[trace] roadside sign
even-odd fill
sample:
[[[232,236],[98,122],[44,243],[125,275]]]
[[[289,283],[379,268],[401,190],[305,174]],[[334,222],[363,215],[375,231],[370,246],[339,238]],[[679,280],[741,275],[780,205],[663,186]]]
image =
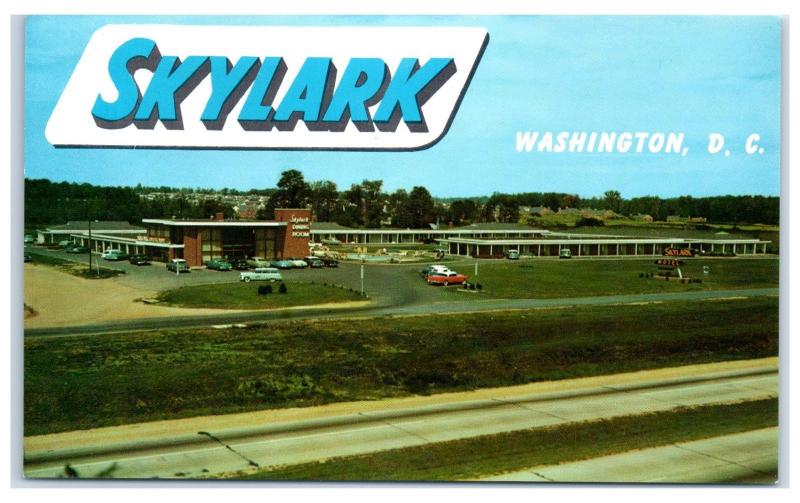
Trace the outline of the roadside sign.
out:
[[[689,257],[694,257],[695,255],[694,250],[687,248],[682,249],[672,248],[665,248],[663,255],[666,256]]]
[[[654,261],[654,264],[663,267],[668,267],[673,268],[681,266],[684,264],[684,261],[675,259],[658,259]]]

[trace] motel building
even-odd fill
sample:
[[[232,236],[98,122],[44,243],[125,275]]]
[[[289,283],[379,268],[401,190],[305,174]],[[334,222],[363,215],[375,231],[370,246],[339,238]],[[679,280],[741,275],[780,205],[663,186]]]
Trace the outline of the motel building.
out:
[[[93,222],[91,236],[84,223],[67,223],[68,229],[50,228],[50,234],[42,238],[48,244],[67,237],[99,253],[109,249],[118,249],[130,254],[141,253],[161,262],[183,257],[191,267],[200,267],[213,258],[240,258],[259,257],[270,259],[308,256],[310,243],[353,245],[387,245],[425,242],[438,243],[445,254],[478,258],[501,258],[510,250],[518,250],[521,256],[538,257],[558,257],[562,250],[568,249],[572,257],[660,256],[668,249],[692,249],[700,253],[749,255],[766,254],[769,241],[736,238],[708,239],[669,237],[637,237],[553,232],[517,224],[484,223],[452,228],[404,229],[389,228],[373,229],[358,229],[327,222],[312,222],[311,211],[307,209],[275,209],[275,220],[225,220],[222,214],[205,220],[144,219],[141,227]]]
[[[769,241],[762,241],[758,239],[703,239],[681,238],[649,238],[606,236],[594,236],[560,233],[552,233],[544,239],[506,239],[468,238],[462,237],[437,239],[448,255],[466,256],[476,258],[501,258],[510,250],[517,250],[521,256],[542,257],[558,257],[562,250],[570,250],[571,257],[661,256],[668,249],[691,249],[701,253],[747,255],[766,254]]]
[[[275,220],[226,220],[221,213],[210,219],[202,220],[162,219],[142,219],[143,230],[135,238],[99,232],[71,234],[72,240],[99,253],[108,249],[118,249],[129,254],[146,254],[154,260],[168,261],[174,258],[184,258],[191,267],[198,267],[215,258],[240,258],[259,257],[270,259],[307,256],[309,252],[311,213],[309,209],[275,209]]]

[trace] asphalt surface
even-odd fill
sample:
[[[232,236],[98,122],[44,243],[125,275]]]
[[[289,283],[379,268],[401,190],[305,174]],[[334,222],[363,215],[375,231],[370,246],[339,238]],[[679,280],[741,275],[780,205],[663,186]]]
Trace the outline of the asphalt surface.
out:
[[[143,443],[136,440],[108,445],[93,443],[88,439],[79,445],[26,453],[25,476],[36,478],[55,478],[63,476],[66,463],[82,477],[92,477],[109,470],[111,476],[118,478],[196,478],[311,461],[517,430],[671,409],[676,407],[757,399],[777,396],[778,374],[775,364],[742,370],[725,372],[709,372],[685,378],[634,381],[623,384],[514,395],[506,394],[488,399],[440,403],[430,406],[353,413],[331,417],[218,431],[199,430],[196,434],[161,438],[156,443]]]
[[[778,428],[774,427],[695,441],[677,443],[669,445],[552,466],[536,467],[486,478],[481,481],[506,482],[623,483],[650,483],[691,484],[737,482],[765,484],[777,483],[779,437]]]
[[[208,315],[192,315],[165,318],[161,317],[88,324],[79,326],[25,329],[25,337],[80,335],[185,328],[196,328],[230,324],[261,324],[284,320],[327,319],[367,316],[421,315],[518,309],[608,305],[675,301],[695,301],[735,297],[778,296],[779,288],[767,288],[583,297],[578,298],[455,300],[453,294],[440,287],[429,287],[423,284],[418,272],[425,264],[391,265],[365,264],[364,287],[372,301],[369,305],[345,309],[313,308],[272,311],[253,311]],[[146,266],[134,266],[125,261],[115,262],[101,261],[103,266],[121,269],[127,273],[112,279],[124,285],[152,291],[191,285],[208,284],[237,281],[238,271],[224,272],[206,270],[195,270],[190,273],[177,275],[167,272],[164,265],[156,263]],[[291,270],[281,271],[287,280],[324,282],[345,285],[356,289],[360,288],[360,264],[342,263],[338,268]],[[34,254],[43,254],[84,263],[88,262],[86,255],[73,255],[41,248],[29,249]],[[471,272],[475,260],[447,262],[449,266],[467,272]],[[464,297],[474,294],[463,292]]]

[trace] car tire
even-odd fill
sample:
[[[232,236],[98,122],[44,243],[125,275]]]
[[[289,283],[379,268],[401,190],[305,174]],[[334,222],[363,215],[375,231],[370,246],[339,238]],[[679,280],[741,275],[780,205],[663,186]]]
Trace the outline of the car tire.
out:
[[[249,283],[251,280],[251,278],[247,277],[245,277],[244,280],[244,282]]]

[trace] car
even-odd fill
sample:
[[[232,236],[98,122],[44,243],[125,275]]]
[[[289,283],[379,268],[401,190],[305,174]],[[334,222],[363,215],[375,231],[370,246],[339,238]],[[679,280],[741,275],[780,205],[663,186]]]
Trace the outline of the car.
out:
[[[279,260],[274,260],[270,263],[270,267],[280,269],[290,269],[295,267],[293,262],[289,260],[285,259]]]
[[[467,281],[468,277],[465,275],[453,271],[449,271],[444,273],[436,273],[430,274],[427,278],[427,283],[430,285],[440,285],[445,286],[457,284],[462,284]]]
[[[303,260],[298,258],[291,257],[286,259],[293,263],[293,267],[298,268],[304,268],[308,267],[308,263],[307,262]]]
[[[128,254],[123,252],[120,250],[110,249],[103,252],[101,256],[104,260],[114,261],[125,260],[129,258]]]
[[[75,246],[65,249],[65,253],[75,254],[88,253],[89,251],[88,247],[77,245],[79,246]]]
[[[269,282],[284,281],[278,269],[271,267],[266,268],[257,268],[252,271],[240,272],[240,281],[248,282],[253,281],[271,281]]]
[[[440,264],[430,265],[425,267],[421,272],[422,276],[426,277],[432,274],[439,273],[445,273],[452,272],[448,267]]]
[[[519,250],[515,249],[509,249],[505,254],[507,259],[512,260],[517,260],[521,257],[520,256]]]
[[[24,254],[24,262],[31,262],[32,260],[32,255],[28,254]]]
[[[564,248],[560,250],[559,254],[559,258],[562,259],[568,259],[572,258],[572,254],[570,249],[566,248]]]
[[[172,271],[177,273],[184,272],[190,272],[189,266],[186,260],[180,258],[175,258],[168,262],[166,265],[167,270]]]
[[[133,254],[128,259],[131,264],[136,265],[150,265],[150,259],[147,255],[143,254]]]
[[[318,257],[312,256],[308,256],[310,257],[305,257],[303,260],[307,263],[310,268],[321,268],[325,267],[325,263]]]
[[[72,240],[66,239],[68,240],[63,240],[58,243],[58,246],[64,248],[75,244]]]
[[[323,258],[321,259],[326,268],[337,268],[338,266],[338,261],[334,259],[327,258]]]
[[[24,235],[24,244],[29,244],[34,242],[34,239],[32,235],[28,234]]]
[[[237,259],[232,259],[230,262],[234,270],[247,270],[249,269],[249,265],[248,265],[246,260],[242,258],[235,258]]]
[[[229,271],[233,269],[233,267],[231,263],[225,260],[221,259],[212,259],[206,262],[206,268],[211,269],[222,271]]]
[[[270,267],[270,262],[264,258],[260,257],[251,257],[246,260],[247,265],[253,268],[266,267]]]

